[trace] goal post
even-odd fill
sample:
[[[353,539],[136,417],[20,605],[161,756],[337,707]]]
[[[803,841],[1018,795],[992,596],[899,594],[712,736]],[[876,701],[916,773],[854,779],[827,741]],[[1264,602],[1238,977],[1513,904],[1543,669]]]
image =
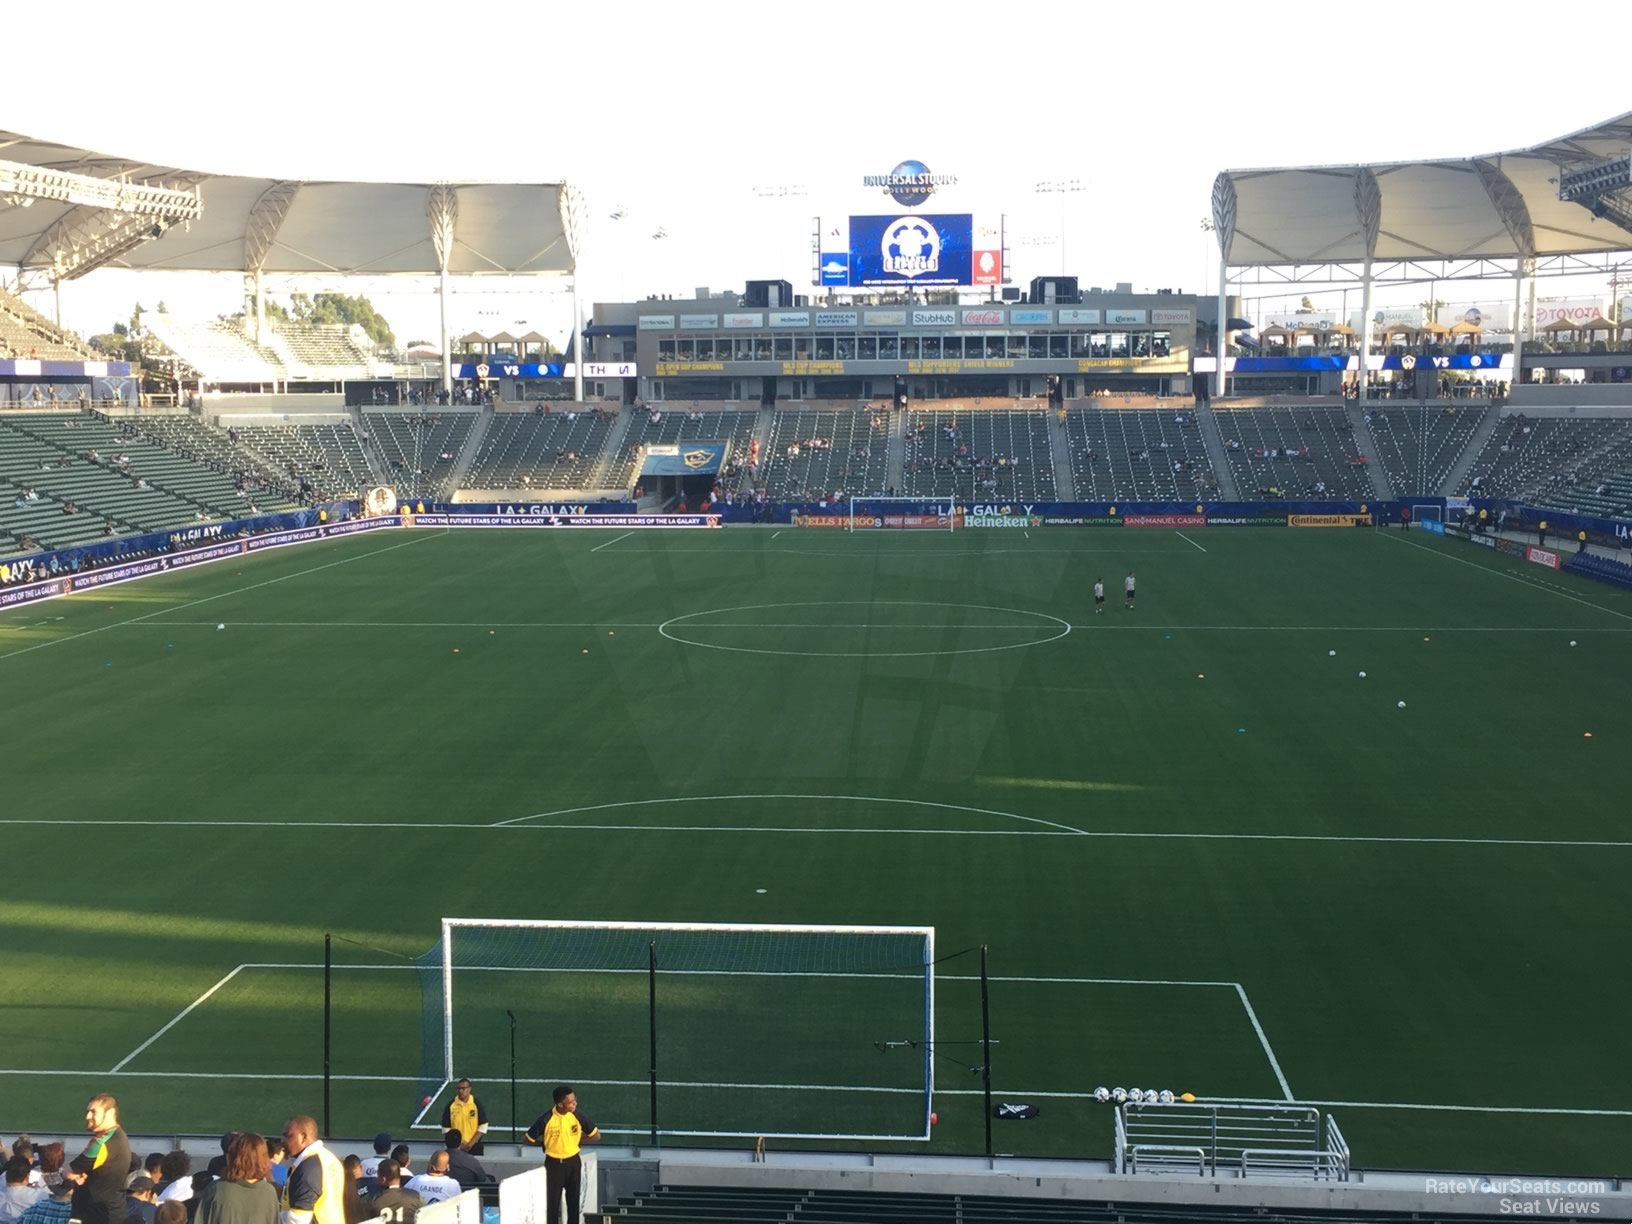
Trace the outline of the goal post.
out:
[[[509,1015],[517,1021],[518,1128],[548,1107],[550,1085],[577,1084],[586,1113],[610,1134],[792,1138],[832,1141],[928,1140],[934,1088],[934,931],[932,927],[712,923],[614,922],[446,918],[437,944],[420,957],[424,1040],[417,1127],[436,1120],[450,1085],[465,1076],[492,1088],[510,1075]]]
[[[955,497],[938,495],[926,497],[851,497],[847,530],[894,529],[957,530],[961,519]]]

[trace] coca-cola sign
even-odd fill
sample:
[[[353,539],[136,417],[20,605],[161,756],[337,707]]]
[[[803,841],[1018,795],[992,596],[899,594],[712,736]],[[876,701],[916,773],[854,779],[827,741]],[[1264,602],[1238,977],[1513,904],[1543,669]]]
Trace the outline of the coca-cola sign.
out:
[[[963,326],[984,326],[1001,325],[1004,321],[1004,312],[1000,309],[976,309],[962,311],[961,322]]]

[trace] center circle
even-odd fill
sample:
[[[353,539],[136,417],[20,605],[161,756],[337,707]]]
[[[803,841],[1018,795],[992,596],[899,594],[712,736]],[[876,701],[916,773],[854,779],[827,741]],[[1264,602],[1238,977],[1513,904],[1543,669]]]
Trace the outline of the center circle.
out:
[[[1047,613],[1019,609],[925,601],[807,601],[717,608],[676,616],[658,626],[659,635],[681,644],[731,652],[800,657],[873,658],[928,657],[1009,651],[1047,644],[1069,635],[1072,627],[1067,621]],[[790,649],[749,646],[697,639],[710,628],[726,630],[840,631],[845,633],[885,631],[903,633],[979,632],[997,635],[1051,632],[1024,640],[924,650],[867,649],[861,650],[833,650],[812,646]],[[702,618],[773,611],[817,608],[828,609],[929,609],[1025,618],[1014,624],[940,624],[878,623],[868,620],[834,618],[828,625],[809,617],[806,621],[714,624]]]

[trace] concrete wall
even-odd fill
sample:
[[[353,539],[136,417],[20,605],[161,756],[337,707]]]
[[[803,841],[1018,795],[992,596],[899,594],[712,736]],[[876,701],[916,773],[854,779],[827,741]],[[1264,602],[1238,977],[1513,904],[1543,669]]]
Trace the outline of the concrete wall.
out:
[[[205,414],[210,417],[222,416],[259,415],[263,416],[333,414],[337,420],[348,419],[344,393],[229,394],[206,392],[202,400]],[[315,420],[300,423],[320,423]]]

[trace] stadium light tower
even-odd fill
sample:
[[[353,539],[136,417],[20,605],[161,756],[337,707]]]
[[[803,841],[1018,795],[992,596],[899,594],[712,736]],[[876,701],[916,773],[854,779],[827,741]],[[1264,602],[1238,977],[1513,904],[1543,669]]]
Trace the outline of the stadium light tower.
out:
[[[1035,182],[1034,191],[1040,195],[1059,195],[1059,217],[1058,240],[1061,265],[1060,272],[1062,276],[1068,273],[1066,262],[1066,203],[1069,196],[1082,193],[1087,187],[1078,179],[1048,180]]]

